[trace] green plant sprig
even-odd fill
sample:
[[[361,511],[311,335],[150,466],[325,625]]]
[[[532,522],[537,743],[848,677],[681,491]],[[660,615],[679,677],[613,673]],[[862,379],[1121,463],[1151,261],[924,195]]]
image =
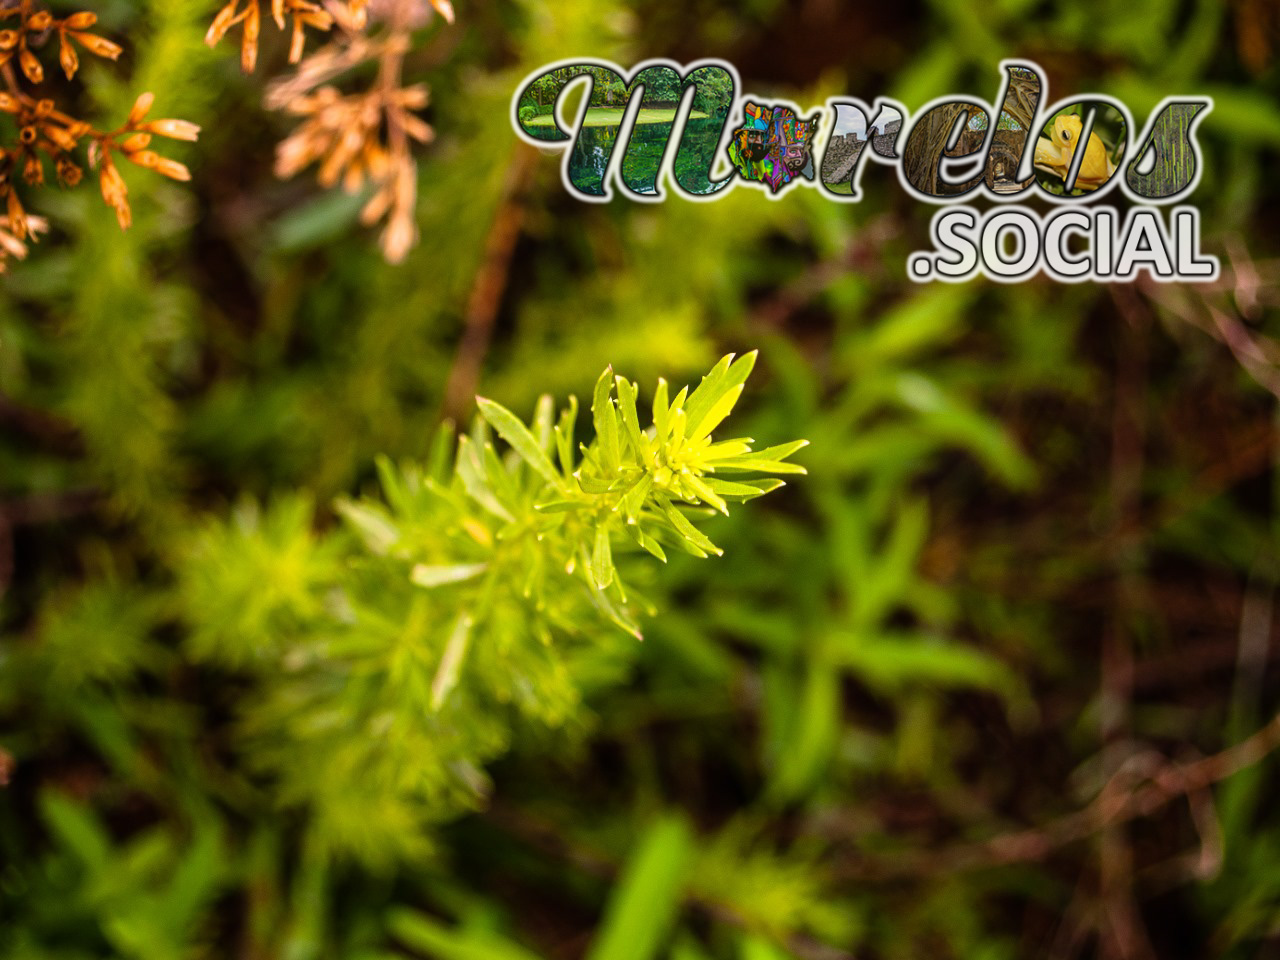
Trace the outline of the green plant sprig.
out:
[[[637,404],[638,386],[606,369],[597,382],[591,407],[596,439],[590,446],[579,444],[582,461],[576,462],[573,448],[577,403],[574,397],[547,438],[546,421],[526,426],[513,413],[490,399],[477,398],[481,415],[546,485],[546,495],[533,505],[545,519],[536,526],[542,534],[561,528],[574,548],[566,566],[571,573],[580,563],[592,588],[602,592],[619,582],[612,557],[612,541],[622,532],[639,546],[665,563],[664,541],[699,557],[723,553],[680,508],[707,506],[727,515],[729,502],[744,502],[784,486],[777,477],[732,481],[713,476],[717,471],[804,474],[804,468],[784,461],[808,442],[803,440],[752,453],[750,437],[714,442],[711,435],[735,407],[758,354],[751,352],[734,362],[732,355],[724,356],[691,394],[686,386],[672,401],[666,380],[659,379],[652,406],[652,426],[641,429]],[[626,594],[619,584],[618,599],[625,603]]]
[[[578,404],[573,398],[557,417],[550,397],[542,396],[529,423],[494,401],[478,398],[480,415],[467,435],[442,429],[425,464],[377,462],[383,497],[339,500],[342,528],[323,536],[313,533],[309,504],[296,497],[261,511],[252,505],[205,529],[182,564],[183,608],[192,612],[188,649],[199,658],[264,673],[264,681],[242,704],[244,745],[258,766],[281,780],[277,795],[312,810],[315,833],[326,845],[374,863],[411,854],[426,844],[425,824],[479,803],[487,789],[482,766],[506,750],[521,720],[538,728],[559,728],[580,717],[582,695],[621,679],[640,633],[636,610],[657,611],[621,576],[614,553],[646,551],[664,561],[670,547],[701,557],[722,552],[699,527],[700,520],[783,485],[774,475],[805,472],[787,461],[804,440],[752,452],[750,438],[716,441],[712,435],[737,404],[757,355],[723,358],[697,386],[671,396],[664,380],[655,389],[651,426],[640,427],[636,385],[606,369],[591,401],[595,439],[574,447]],[[722,474],[766,473],[764,477],[728,480]]]

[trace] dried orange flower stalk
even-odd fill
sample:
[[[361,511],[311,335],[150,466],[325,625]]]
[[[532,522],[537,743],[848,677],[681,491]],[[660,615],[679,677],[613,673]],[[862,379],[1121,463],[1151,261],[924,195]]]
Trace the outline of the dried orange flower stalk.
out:
[[[427,87],[403,83],[403,61],[411,45],[411,31],[427,23],[434,11],[452,23],[453,11],[449,0],[270,0],[270,19],[281,30],[291,30],[289,61],[299,65],[295,74],[272,85],[267,96],[267,106],[303,118],[298,128],[277,148],[275,174],[285,179],[316,163],[318,183],[326,187],[340,185],[350,193],[372,188],[360,218],[367,227],[385,220],[380,245],[389,262],[400,262],[418,239],[415,218],[417,168],[410,144],[430,142],[434,132],[415,112],[427,106]],[[230,0],[216,15],[205,40],[213,46],[234,26],[241,25],[241,63],[244,70],[253,71],[257,61],[264,4],[256,0]],[[350,93],[342,92],[334,81],[367,64],[377,64],[377,77],[371,89]],[[303,57],[307,27],[331,34],[330,43]]]
[[[46,163],[52,163],[58,183],[72,188],[81,182],[84,171],[79,154],[85,146],[88,165],[98,170],[102,198],[115,212],[122,230],[132,223],[126,184],[115,162],[118,157],[176,180],[190,180],[188,168],[151,150],[152,136],[195,141],[200,127],[179,119],[146,120],[154,98],[149,92],[140,96],[122,127],[105,132],[61,109],[55,99],[30,93],[23,85],[44,85],[45,71],[38,54],[56,34],[60,67],[68,80],[75,76],[80,64],[77,46],[94,55],[114,60],[123,52],[116,43],[88,31],[98,20],[93,12],[76,12],[60,19],[31,0],[0,7],[0,70],[7,92],[0,92],[0,113],[10,116],[17,130],[12,140],[0,139],[0,198],[3,202],[3,215],[0,219],[0,272],[9,258],[25,258],[28,243],[49,228],[46,220],[28,213],[19,191],[18,176],[29,190],[45,185]]]

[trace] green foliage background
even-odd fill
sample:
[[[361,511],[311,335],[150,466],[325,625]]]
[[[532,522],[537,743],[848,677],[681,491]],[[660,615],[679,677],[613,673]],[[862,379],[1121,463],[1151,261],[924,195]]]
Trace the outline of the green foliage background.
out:
[[[437,140],[421,160],[420,244],[402,267],[387,267],[356,222],[361,200],[271,178],[272,149],[289,121],[261,109],[262,77],[241,77],[233,48],[205,49],[208,0],[103,1],[104,31],[129,41],[120,65],[87,69],[84,102],[119,117],[142,88],[157,92],[157,111],[202,123],[189,186],[131,174],[135,227],[123,236],[90,188],[45,197],[54,233],[5,279],[0,306],[0,744],[14,764],[0,799],[0,956],[15,958],[438,958],[442,960],[1135,957],[1271,957],[1280,935],[1280,842],[1275,761],[1253,757],[1233,774],[1107,829],[1062,829],[1108,782],[1134,785],[1241,741],[1276,715],[1272,602],[1279,573],[1275,451],[1276,160],[1280,129],[1277,17],[1257,0],[866,4],[533,0],[459,3],[457,26],[424,29],[407,74],[430,83]],[[712,203],[581,205],[561,187],[558,158],[530,157],[509,127],[512,90],[535,67],[574,54],[617,60],[727,58],[752,91],[814,105],[837,93],[894,96],[912,109],[945,92],[996,96],[1001,57],[1027,56],[1047,68],[1051,97],[1102,90],[1128,103],[1140,125],[1164,94],[1211,93],[1217,104],[1200,128],[1206,247],[1235,265],[1222,289],[907,283],[906,254],[925,247],[930,208],[911,201],[885,169],[869,167],[857,207],[799,188],[775,204],[743,189]],[[458,580],[447,618],[413,593],[396,542],[427,552],[444,527],[414,506],[413,476],[451,476],[431,444],[446,416],[470,421],[477,391],[530,420],[540,395],[588,397],[606,365],[640,385],[643,410],[659,377],[694,385],[721,355],[760,347],[761,358],[730,422],[762,447],[806,437],[805,478],[703,525],[723,558],[620,556],[628,588],[654,612],[640,617],[643,643],[553,585],[541,610],[565,632],[548,638]],[[477,356],[466,333],[493,228],[514,216],[519,227],[490,338]],[[455,691],[433,715],[431,684],[468,610],[498,614]]]

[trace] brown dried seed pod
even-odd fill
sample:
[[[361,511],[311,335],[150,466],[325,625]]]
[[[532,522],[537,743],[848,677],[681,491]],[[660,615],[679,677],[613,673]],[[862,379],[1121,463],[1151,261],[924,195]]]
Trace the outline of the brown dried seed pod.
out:
[[[454,11],[450,0],[431,0],[432,6],[437,10],[447,23],[452,24],[454,21]]]
[[[179,119],[166,118],[146,123],[140,128],[157,135],[173,139],[193,142],[197,140],[201,129],[199,125]]]
[[[364,226],[371,226],[381,220],[386,214],[390,208],[392,197],[390,187],[383,185],[370,199],[361,210],[360,221]]]
[[[43,81],[43,68],[38,58],[28,49],[24,47],[19,54],[19,62],[24,75],[33,83],[38,84]]]
[[[72,44],[64,34],[60,39],[59,60],[61,66],[67,79],[72,79],[79,68],[79,58]]]
[[[76,31],[69,31],[69,35],[82,45],[87,50],[95,55],[114,60],[122,54],[123,48],[106,38],[93,34]]]
[[[409,113],[399,120],[407,135],[421,143],[431,142],[434,138],[434,131],[432,127],[420,118]]]
[[[37,153],[31,152],[27,157],[24,163],[23,176],[25,182],[31,186],[36,186],[44,184],[44,172],[42,163]]]
[[[28,253],[27,246],[9,232],[7,218],[3,218],[4,226],[0,228],[0,247],[6,255],[19,259],[25,259]],[[0,259],[0,272],[4,272],[5,266]]]
[[[235,21],[239,0],[230,0],[216,15],[206,34],[205,41],[207,45],[212,46],[216,45]]]
[[[101,192],[105,203],[115,210],[120,229],[128,229],[132,221],[131,210],[127,201],[127,186],[123,178],[109,157],[104,157],[99,176]]]
[[[120,149],[129,154],[146,149],[149,145],[152,137],[146,133],[136,133],[128,138],[120,144]]]
[[[296,64],[301,60],[305,45],[305,21],[300,17],[294,17],[290,48],[288,60],[292,64]]]
[[[251,0],[245,18],[242,43],[242,53],[241,57],[242,69],[246,72],[252,72],[256,66],[260,28],[260,11],[257,0]]]
[[[191,180],[191,171],[177,161],[165,156],[161,156],[153,150],[142,150],[134,154],[127,154],[128,158],[133,163],[175,180]]]
[[[134,127],[142,121],[151,108],[154,102],[154,93],[148,91],[141,94],[137,97],[128,117],[126,125],[130,128]]]
[[[7,187],[7,212],[10,229],[19,240],[25,239],[29,234],[27,215],[16,192],[11,185]]]
[[[56,161],[56,171],[59,181],[69,187],[75,187],[82,181],[83,171],[81,167],[69,158],[61,155]]]
[[[159,157],[154,169],[160,174],[176,181],[187,182],[191,180],[191,175],[189,170],[184,164],[165,157]]]
[[[78,145],[78,139],[72,135],[66,130],[53,124],[42,124],[41,133],[58,148],[68,152],[76,149]]]

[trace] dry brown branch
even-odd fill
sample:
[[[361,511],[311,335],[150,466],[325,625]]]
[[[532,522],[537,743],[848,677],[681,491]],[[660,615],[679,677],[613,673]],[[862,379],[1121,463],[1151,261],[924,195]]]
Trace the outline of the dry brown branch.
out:
[[[371,191],[360,216],[366,227],[385,221],[379,244],[388,262],[401,262],[416,242],[417,167],[411,144],[431,142],[435,132],[417,113],[427,105],[427,87],[403,83],[404,59],[411,48],[411,32],[429,21],[434,11],[452,23],[453,9],[449,0],[330,0],[322,4],[308,0],[272,0],[269,21],[281,30],[291,29],[289,62],[297,65],[296,73],[269,86],[265,105],[303,119],[298,127],[277,149],[275,173],[286,179],[315,164],[318,168],[317,181],[326,188],[340,185],[349,192]],[[257,64],[262,13],[259,0],[229,0],[212,23],[205,41],[214,46],[236,25],[241,25],[241,64],[247,73]],[[366,64],[377,64],[377,78],[369,89],[348,93],[336,85],[344,76]],[[303,57],[307,29],[332,35],[330,43]]]
[[[38,52],[48,48],[52,39],[57,38],[59,64],[67,80],[74,78],[80,67],[79,50],[114,61],[122,52],[120,45],[89,31],[97,22],[97,14],[85,10],[59,18],[34,0],[25,0],[0,9],[0,75],[5,89],[0,92],[0,113],[9,117],[14,133],[0,134],[0,199],[4,207],[0,223],[0,272],[8,259],[25,259],[29,244],[49,228],[46,220],[29,213],[19,188],[19,180],[29,192],[46,185],[46,164],[52,166],[58,183],[72,188],[82,182],[85,163],[99,171],[99,185],[105,203],[114,210],[122,230],[132,223],[132,212],[127,199],[127,186],[116,163],[117,157],[181,182],[191,179],[187,167],[152,150],[153,137],[196,141],[200,127],[180,119],[146,119],[155,98],[150,92],[140,95],[124,124],[113,130],[100,130],[68,111],[72,108],[47,95],[46,71]]]

